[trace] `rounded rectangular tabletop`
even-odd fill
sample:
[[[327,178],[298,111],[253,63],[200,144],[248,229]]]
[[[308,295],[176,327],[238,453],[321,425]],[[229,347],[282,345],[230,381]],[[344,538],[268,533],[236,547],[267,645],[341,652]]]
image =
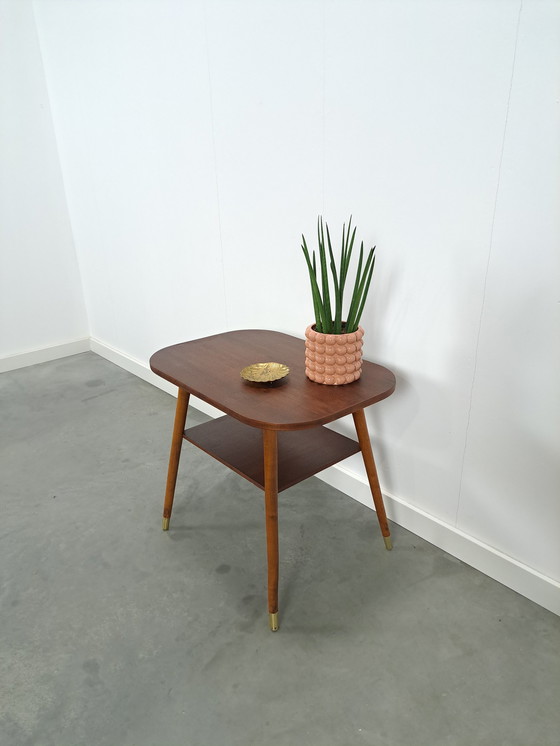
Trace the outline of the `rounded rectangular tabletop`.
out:
[[[305,376],[305,341],[287,334],[264,330],[240,330],[215,335],[163,348],[150,357],[150,367],[155,373],[246,424],[263,429],[282,430],[298,430],[325,424],[386,398],[395,390],[395,377],[391,371],[379,365],[364,361],[360,380],[340,387],[313,383]],[[256,362],[275,362],[287,364],[291,372],[281,383],[271,386],[257,387],[246,384],[239,374],[243,368]]]

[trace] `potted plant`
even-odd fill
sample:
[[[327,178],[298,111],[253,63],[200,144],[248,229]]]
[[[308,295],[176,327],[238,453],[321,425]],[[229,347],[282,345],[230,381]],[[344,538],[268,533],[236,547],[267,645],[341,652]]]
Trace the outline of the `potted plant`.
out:
[[[306,376],[317,383],[333,385],[348,384],[360,378],[362,365],[362,342],[364,331],[359,324],[365,305],[375,265],[375,246],[370,250],[364,263],[364,245],[362,240],[350,304],[344,320],[343,304],[347,278],[353,251],[356,229],[352,229],[351,216],[347,228],[343,225],[341,250],[338,266],[334,257],[328,225],[319,216],[317,229],[318,235],[319,267],[318,269],[315,251],[310,255],[305,238],[302,234],[302,248],[309,272],[315,317],[315,323],[306,328]],[[327,262],[327,251],[332,283],[330,288]],[[334,298],[334,315],[330,298]],[[320,281],[317,275],[319,269]]]

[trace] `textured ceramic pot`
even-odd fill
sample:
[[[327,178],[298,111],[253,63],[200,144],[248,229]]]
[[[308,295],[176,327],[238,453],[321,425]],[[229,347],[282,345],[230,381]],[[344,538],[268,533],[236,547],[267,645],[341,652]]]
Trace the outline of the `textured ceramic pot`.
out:
[[[360,326],[356,332],[336,335],[316,332],[313,325],[307,328],[305,333],[306,339],[305,346],[306,364],[305,371],[308,378],[318,383],[330,385],[339,385],[351,383],[360,378],[362,365],[362,348],[364,331]]]

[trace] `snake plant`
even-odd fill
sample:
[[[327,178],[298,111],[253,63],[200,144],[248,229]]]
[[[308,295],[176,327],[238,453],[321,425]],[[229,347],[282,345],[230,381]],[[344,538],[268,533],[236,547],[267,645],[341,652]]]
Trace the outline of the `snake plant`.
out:
[[[331,334],[351,333],[357,330],[369,289],[375,265],[375,246],[371,248],[364,265],[364,244],[361,242],[358,264],[349,308],[345,321],[343,321],[343,304],[345,288],[355,239],[356,228],[352,229],[352,217],[350,217],[347,230],[343,224],[340,259],[337,267],[333,252],[328,224],[323,224],[323,218],[319,216],[317,225],[320,279],[321,289],[317,273],[317,264],[315,251],[310,255],[305,238],[302,234],[302,248],[309,272],[315,316],[315,329],[319,332]],[[332,310],[327,263],[327,250],[332,281],[334,304],[334,317]]]

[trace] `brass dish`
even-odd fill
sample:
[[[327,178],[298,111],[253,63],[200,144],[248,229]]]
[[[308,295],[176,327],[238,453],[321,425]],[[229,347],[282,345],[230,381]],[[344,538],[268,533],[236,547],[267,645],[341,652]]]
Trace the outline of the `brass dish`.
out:
[[[273,383],[280,380],[288,375],[289,369],[286,365],[274,362],[267,362],[265,363],[256,363],[248,366],[241,370],[240,375],[246,381],[252,383]]]

